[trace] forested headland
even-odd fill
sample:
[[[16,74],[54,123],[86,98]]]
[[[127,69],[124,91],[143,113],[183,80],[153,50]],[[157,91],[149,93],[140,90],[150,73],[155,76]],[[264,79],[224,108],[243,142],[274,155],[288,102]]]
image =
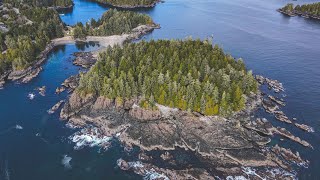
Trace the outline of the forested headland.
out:
[[[154,7],[157,2],[159,2],[159,0],[93,0],[95,1],[104,4],[109,5],[115,7],[123,8],[128,9],[137,8],[141,8]]]
[[[123,48],[119,47],[109,48],[104,52],[99,55],[99,61],[93,66],[89,72],[81,77],[80,84],[77,91],[82,94],[93,94],[106,97],[113,100],[120,104],[127,100],[138,97],[140,100],[140,106],[144,108],[151,109],[155,108],[156,103],[167,106],[180,108],[182,110],[196,111],[208,115],[221,115],[226,116],[236,111],[242,110],[245,106],[246,96],[253,92],[257,92],[257,83],[253,76],[251,71],[247,71],[242,60],[236,60],[229,55],[225,54],[221,48],[216,45],[213,47],[210,41],[192,40],[161,40],[126,44]]]
[[[24,0],[23,3],[24,4],[31,6],[44,7],[68,7],[73,5],[73,0]],[[10,3],[15,6],[19,6],[20,3],[21,5],[21,1],[15,0],[4,0],[4,3]]]
[[[63,25],[58,13],[53,8],[41,7],[30,5],[24,3],[22,4],[16,0],[9,3],[5,3],[1,6],[0,13],[1,14],[0,19],[1,24],[0,35],[0,49],[2,53],[0,55],[0,75],[9,70],[21,70],[27,68],[35,62],[40,52],[44,50],[47,44],[54,38],[63,36]]]
[[[295,15],[299,15],[304,17],[307,18],[312,17],[310,18],[320,19],[320,2],[316,3],[308,4],[298,5],[294,6],[294,4],[290,3],[283,7],[284,8],[279,9],[280,12],[293,16]]]
[[[89,35],[94,36],[101,36],[120,35],[124,33],[129,33],[133,29],[139,26],[140,25],[150,25],[154,24],[154,23],[151,17],[145,14],[129,11],[120,11],[113,9],[111,9],[106,12],[103,15],[99,20],[91,19],[90,23],[88,23],[85,25],[81,24],[83,23],[79,23],[74,27],[73,32],[74,39],[75,38],[84,38]]]

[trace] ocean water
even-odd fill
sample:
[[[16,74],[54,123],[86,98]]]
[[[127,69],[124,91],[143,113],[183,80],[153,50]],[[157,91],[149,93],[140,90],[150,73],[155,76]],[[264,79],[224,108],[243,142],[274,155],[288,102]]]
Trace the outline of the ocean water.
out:
[[[311,161],[310,167],[306,169],[302,168],[298,173],[299,179],[318,179],[320,163],[320,95],[320,21],[311,20],[298,17],[286,17],[275,10],[292,1],[282,0],[235,0],[231,1],[215,0],[167,0],[154,8],[139,12],[148,14],[162,27],[143,39],[171,39],[191,37],[204,39],[213,35],[214,42],[220,45],[227,52],[238,58],[243,58],[248,68],[255,73],[281,81],[286,89],[284,98],[287,105],[283,109],[289,118],[297,117],[297,122],[310,125],[315,128],[315,133],[307,133],[290,125],[279,122],[271,116],[261,113],[275,125],[287,128],[294,134],[311,143],[315,149],[305,148],[298,144],[287,140],[281,141],[276,137],[273,142],[300,152],[301,156]],[[67,138],[75,131],[65,127],[64,123],[58,119],[58,114],[48,115],[46,111],[58,101],[67,97],[66,93],[56,96],[53,91],[69,76],[78,73],[79,69],[71,64],[72,53],[78,51],[85,51],[96,48],[92,46],[82,47],[74,45],[58,46],[52,53],[39,76],[28,84],[7,83],[4,90],[0,90],[0,180],[8,172],[10,179],[123,179],[141,179],[141,177],[119,170],[116,166],[116,161],[125,154],[115,141],[108,151],[99,151],[99,148],[85,148],[78,150],[74,150],[74,144]],[[72,25],[78,22],[86,22],[92,18],[98,19],[108,8],[93,2],[84,0],[75,0],[74,10],[61,16],[62,20],[67,24]],[[48,88],[45,97],[40,96],[34,89],[44,85]],[[32,101],[27,97],[30,92],[36,95]],[[299,1],[294,3],[308,3],[314,1]],[[20,125],[24,129],[17,129],[15,125]]]

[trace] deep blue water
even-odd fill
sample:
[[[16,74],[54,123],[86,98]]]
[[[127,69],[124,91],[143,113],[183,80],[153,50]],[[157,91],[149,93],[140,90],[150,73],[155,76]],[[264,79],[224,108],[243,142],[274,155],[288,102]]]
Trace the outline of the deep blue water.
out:
[[[159,39],[184,38],[190,36],[203,39],[213,35],[214,41],[235,57],[244,59],[249,69],[255,73],[279,80],[284,83],[287,105],[283,110],[290,118],[297,117],[299,122],[314,126],[316,133],[306,133],[296,128],[274,120],[272,116],[266,116],[275,125],[285,127],[294,134],[308,141],[314,146],[314,150],[303,148],[298,144],[287,140],[276,142],[283,146],[291,148],[300,152],[301,156],[311,161],[310,167],[299,172],[300,179],[318,179],[320,163],[320,95],[320,21],[316,21],[297,17],[290,18],[277,12],[276,9],[292,1],[282,0],[235,0],[231,1],[217,0],[168,0],[150,10],[142,11],[153,17],[155,22],[161,24],[162,28],[145,37],[147,39]],[[78,51],[75,45],[66,45],[63,50],[53,52],[44,67],[44,71],[29,84],[18,84],[10,83],[6,85],[4,90],[0,90],[0,169],[4,166],[4,162],[7,160],[12,179],[120,179],[137,178],[115,168],[117,159],[121,157],[121,148],[115,147],[104,153],[97,153],[97,149],[86,149],[75,152],[66,138],[72,133],[58,119],[58,115],[49,116],[45,111],[59,100],[66,97],[66,94],[54,95],[55,88],[67,77],[78,72],[78,68],[73,66],[69,59],[72,52]],[[80,21],[85,23],[92,17],[96,19],[102,15],[108,8],[86,0],[75,0],[75,6],[73,11],[60,17],[67,24],[72,25]],[[37,87],[45,84],[48,90],[46,97],[36,96],[33,101],[27,100],[27,94]],[[65,170],[61,163],[63,154],[67,154],[72,157],[72,170]],[[24,130],[11,130],[2,135],[1,133],[16,124],[23,125]],[[35,136],[36,133],[42,133],[42,138]],[[300,1],[297,3],[311,2],[313,1]]]

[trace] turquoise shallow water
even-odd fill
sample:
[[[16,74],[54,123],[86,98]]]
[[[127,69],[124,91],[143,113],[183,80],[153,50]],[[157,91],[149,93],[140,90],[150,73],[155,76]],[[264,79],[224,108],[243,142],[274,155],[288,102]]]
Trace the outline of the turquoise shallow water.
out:
[[[297,117],[299,122],[314,126],[316,133],[306,133],[296,128],[279,122],[263,113],[274,125],[285,127],[296,135],[308,141],[314,146],[314,150],[304,148],[297,144],[289,141],[274,142],[301,152],[301,155],[311,161],[310,167],[299,172],[300,179],[316,179],[320,174],[318,170],[320,166],[319,146],[320,138],[320,70],[320,22],[297,17],[291,18],[282,15],[274,10],[289,2],[276,0],[267,1],[257,0],[235,0],[231,2],[220,0],[169,0],[164,3],[160,3],[155,8],[140,12],[149,14],[162,28],[145,37],[145,39],[174,38],[183,38],[190,36],[203,39],[213,34],[214,41],[223,47],[226,51],[236,57],[243,57],[249,69],[253,70],[255,74],[260,74],[280,81],[284,83],[287,105],[283,110],[290,118]],[[123,172],[116,168],[116,160],[123,155],[122,149],[116,145],[104,153],[98,153],[96,148],[88,148],[78,151],[73,151],[73,145],[66,139],[72,132],[59,121],[57,114],[49,116],[46,111],[59,100],[65,98],[67,94],[54,95],[54,90],[67,77],[78,72],[78,67],[74,67],[70,60],[73,52],[80,51],[75,45],[67,45],[54,51],[44,66],[44,71],[29,84],[21,84],[9,83],[0,92],[0,180],[3,174],[4,167],[8,167],[11,179],[134,179],[139,177]],[[108,8],[89,1],[81,0],[75,0],[74,10],[61,16],[62,20],[67,24],[74,24],[80,21],[86,23],[91,17],[98,18]],[[33,92],[35,88],[43,85],[47,86],[47,94],[44,98],[37,94],[34,100],[30,101],[27,97],[28,93]],[[61,163],[64,153],[72,157],[71,163],[72,169],[67,171]],[[18,123],[25,129],[19,130],[12,128]],[[88,46],[81,49],[86,51],[96,47]],[[299,1],[300,4],[308,1]],[[39,132],[41,136],[35,136]]]

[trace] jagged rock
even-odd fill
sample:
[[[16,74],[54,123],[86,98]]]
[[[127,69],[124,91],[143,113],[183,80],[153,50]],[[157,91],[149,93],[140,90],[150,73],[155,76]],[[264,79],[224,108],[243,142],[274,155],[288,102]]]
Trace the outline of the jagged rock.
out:
[[[35,89],[38,90],[40,95],[43,96],[45,96],[46,90],[46,86],[41,86],[43,87],[39,87]]]
[[[56,88],[56,89],[55,93],[58,94],[59,94],[65,91],[65,87],[60,87]]]
[[[310,144],[306,141],[305,140],[301,140],[300,138],[295,136],[289,132],[289,131],[284,128],[276,127],[278,128],[274,128],[273,130],[275,134],[276,133],[294,141],[306,147],[308,147],[313,148],[311,144]]]
[[[94,58],[92,53],[90,52],[77,52],[75,53],[74,54],[75,58],[76,57],[74,61],[73,62],[74,65],[81,66],[85,68],[89,68],[97,62],[96,58]]]
[[[266,112],[273,114],[279,110],[279,106],[275,105],[277,104],[272,103],[272,101],[265,99],[263,99],[262,104],[263,108],[267,111]]]
[[[167,150],[166,152],[160,155],[161,159],[165,161],[172,159],[173,157]]]
[[[147,163],[143,163],[139,161],[132,162],[128,162],[122,159],[120,159],[116,162],[119,168],[125,171],[129,171],[128,170],[132,171],[136,174],[143,176],[146,179],[154,179],[161,180],[178,179],[176,180],[184,179],[188,179],[192,180],[201,179],[213,180],[214,179],[206,170],[197,168],[190,168],[183,170],[175,170],[160,168],[156,166]]]
[[[140,120],[150,121],[151,120],[156,120],[161,118],[161,114],[159,110],[149,110],[143,109],[138,106],[134,106],[131,110],[130,108],[129,114],[133,117]]]
[[[286,115],[282,114],[276,114],[275,116],[277,120],[291,124],[292,122]]]
[[[268,94],[268,98],[274,102],[282,106],[285,106],[286,104],[285,105],[284,100],[276,98],[276,97],[269,95]]]
[[[71,76],[65,80],[62,84],[62,86],[67,87],[65,88],[70,88],[72,91],[78,86],[80,78],[80,75],[73,75],[75,76]]]
[[[307,161],[303,160],[300,156],[299,152],[295,152],[297,153],[295,154],[290,150],[292,149],[286,149],[282,147],[278,146],[278,144],[276,144],[273,148],[272,146],[272,151],[276,153],[277,154],[281,154],[282,157],[286,160],[294,163],[300,165],[306,166],[310,163]]]
[[[273,91],[277,93],[281,92],[284,92],[284,89],[282,83],[281,84],[278,80],[274,80],[267,78],[265,78],[265,82],[268,84],[269,88],[275,90]]]
[[[40,67],[35,69],[34,69],[26,76],[22,79],[22,83],[26,83],[30,82],[33,78],[37,77],[40,72],[41,70],[42,72],[42,67]]]
[[[309,125],[295,123],[295,126],[305,131],[310,132],[314,132],[314,129],[312,127],[308,126]]]
[[[64,104],[65,100],[60,100],[60,101],[53,106],[53,107],[48,110],[48,113],[51,114],[55,113],[55,111],[59,109],[59,108],[62,104],[63,102]]]
[[[269,136],[273,135],[272,130],[274,128],[273,126],[267,119],[263,118],[264,119],[257,118],[256,121],[251,121],[244,125],[246,128],[256,131],[260,133],[262,133],[266,135],[270,135]]]

